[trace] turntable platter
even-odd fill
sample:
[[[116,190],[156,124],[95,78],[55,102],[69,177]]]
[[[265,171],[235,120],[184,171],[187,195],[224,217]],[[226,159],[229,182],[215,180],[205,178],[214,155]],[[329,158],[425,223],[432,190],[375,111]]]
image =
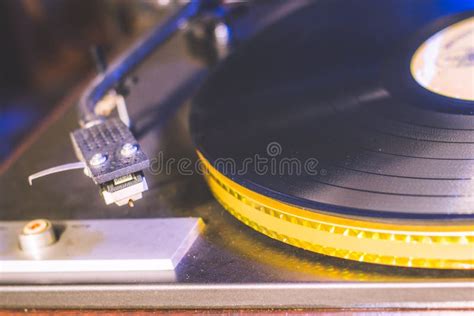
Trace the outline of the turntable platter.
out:
[[[204,165],[211,190],[224,207],[246,224],[271,237],[305,249],[354,260],[405,266],[448,268],[473,267],[474,169],[474,103],[470,91],[474,83],[473,43],[470,39],[474,29],[474,3],[470,1],[425,1],[321,1],[300,10],[267,29],[253,41],[228,58],[209,80],[195,100],[191,117],[191,128],[198,153]],[[447,73],[460,79],[449,88],[444,77]],[[441,244],[450,244],[451,256]]]

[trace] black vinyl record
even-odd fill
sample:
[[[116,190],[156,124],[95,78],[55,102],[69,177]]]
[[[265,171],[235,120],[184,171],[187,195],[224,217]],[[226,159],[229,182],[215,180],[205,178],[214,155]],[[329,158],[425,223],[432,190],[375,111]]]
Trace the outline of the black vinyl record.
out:
[[[194,101],[191,116],[191,130],[197,149],[213,166],[230,179],[249,189],[272,198],[311,210],[368,217],[447,219],[474,218],[474,104],[472,100],[447,96],[429,90],[416,81],[410,67],[414,52],[430,37],[449,26],[474,16],[474,1],[384,0],[362,1],[328,0],[313,3],[280,20],[230,56],[214,73]],[[463,60],[474,78],[474,42]],[[256,167],[256,156],[265,163]],[[308,160],[312,162],[311,170],[306,170]]]

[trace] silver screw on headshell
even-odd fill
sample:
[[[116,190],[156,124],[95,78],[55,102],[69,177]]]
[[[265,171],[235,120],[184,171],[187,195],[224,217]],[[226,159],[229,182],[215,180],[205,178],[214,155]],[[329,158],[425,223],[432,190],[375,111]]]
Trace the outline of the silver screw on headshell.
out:
[[[137,146],[129,143],[127,143],[123,145],[121,149],[121,155],[125,157],[129,157],[133,155],[137,152],[138,148]]]
[[[107,156],[103,154],[99,153],[96,154],[95,153],[89,161],[89,163],[90,165],[95,167],[101,165],[106,162],[107,158]]]

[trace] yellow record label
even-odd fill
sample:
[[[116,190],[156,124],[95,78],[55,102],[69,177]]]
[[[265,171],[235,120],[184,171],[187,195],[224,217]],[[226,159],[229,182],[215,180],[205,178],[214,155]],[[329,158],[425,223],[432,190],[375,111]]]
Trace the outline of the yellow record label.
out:
[[[411,60],[411,74],[420,85],[432,92],[445,96],[463,100],[474,101],[474,17],[471,17],[451,25],[433,35],[424,42],[416,51]]]

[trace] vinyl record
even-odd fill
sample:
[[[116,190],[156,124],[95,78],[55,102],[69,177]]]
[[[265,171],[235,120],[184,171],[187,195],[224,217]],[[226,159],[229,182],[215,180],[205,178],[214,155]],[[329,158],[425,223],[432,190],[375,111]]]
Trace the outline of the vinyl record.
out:
[[[282,19],[228,58],[211,77],[194,102],[191,117],[191,130],[199,155],[210,173],[208,180],[216,197],[238,218],[267,235],[303,248],[350,259],[398,265],[428,267],[473,267],[474,171],[474,1],[345,1],[332,0],[316,2]],[[451,244],[467,244],[463,256],[452,266],[431,253],[437,264],[421,260],[415,264],[400,253],[372,254],[374,259],[360,260],[365,248],[347,249],[324,245],[303,240],[276,228],[272,230],[264,224],[286,216],[287,221],[311,226],[305,219],[313,218],[318,224],[332,222],[333,226],[314,228],[318,230],[333,230],[332,235],[350,235],[350,229],[362,229],[370,240],[389,238],[428,238],[427,243],[436,243],[434,235],[456,239]],[[258,213],[244,217],[239,209],[247,207],[264,212],[268,219],[258,218]],[[402,229],[404,233],[382,236],[386,231]],[[223,201],[225,192],[232,194],[235,201]],[[420,248],[413,247],[414,256]]]

